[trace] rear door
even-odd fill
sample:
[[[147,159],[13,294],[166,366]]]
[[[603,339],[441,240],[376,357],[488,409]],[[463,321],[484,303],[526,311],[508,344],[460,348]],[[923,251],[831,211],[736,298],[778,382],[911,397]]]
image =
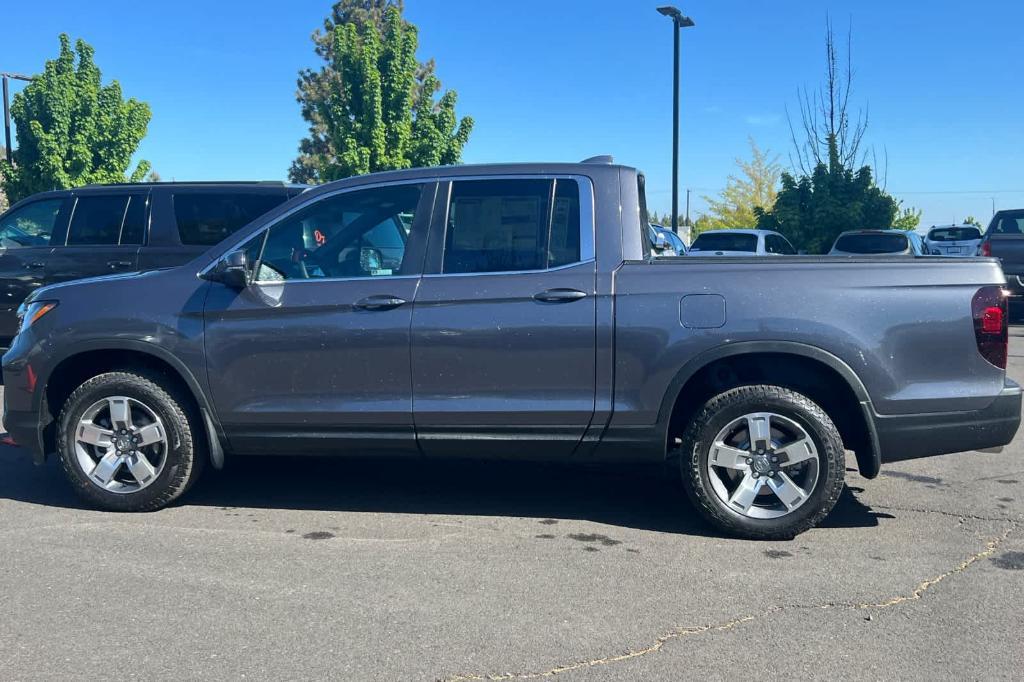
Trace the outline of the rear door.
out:
[[[593,242],[593,191],[589,180],[582,177],[512,177],[496,179],[461,179],[441,185],[430,235],[427,272],[421,281],[412,316],[412,381],[417,439],[425,455],[527,458],[567,457],[573,452],[593,417],[595,406],[596,271]]]
[[[139,189],[121,192],[97,194],[85,193],[75,196],[69,225],[63,240],[55,246],[46,264],[46,283],[53,283],[95,276],[136,271],[138,267],[138,252],[143,241],[148,212],[148,189]]]
[[[46,263],[53,248],[50,243],[55,239],[62,239],[72,202],[67,196],[50,196],[23,203],[10,210],[0,218],[0,346],[6,347],[17,332],[16,310],[32,291],[44,284]]]

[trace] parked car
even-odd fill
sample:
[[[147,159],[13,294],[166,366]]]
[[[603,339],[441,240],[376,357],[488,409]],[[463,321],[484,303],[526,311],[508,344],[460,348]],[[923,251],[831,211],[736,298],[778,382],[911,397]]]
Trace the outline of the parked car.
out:
[[[828,255],[855,256],[865,255],[886,256],[917,256],[926,255],[924,244],[921,238],[916,233],[902,230],[892,229],[888,230],[854,230],[840,233]]]
[[[1020,423],[1021,388],[1005,377],[1008,335],[1002,272],[993,259],[653,258],[650,254],[642,173],[609,163],[460,166],[387,172],[325,184],[279,206],[183,267],[57,284],[36,290],[23,307],[21,330],[3,359],[5,422],[11,436],[40,462],[55,451],[72,486],[94,506],[131,512],[157,509],[182,496],[207,462],[220,469],[226,456],[323,454],[434,459],[456,457],[676,463],[699,512],[723,531],[756,538],[789,538],[824,519],[843,490],[845,450],[853,450],[861,475],[873,479],[884,462],[999,446],[1010,442]],[[400,215],[412,216],[407,236]],[[940,355],[955,362],[921,362]]]
[[[722,229],[702,232],[691,245],[688,254],[694,256],[751,256],[796,255],[797,252],[786,238],[775,231],[746,229]]]
[[[936,255],[960,257],[968,257],[978,255],[982,236],[979,228],[972,225],[950,225],[946,226],[932,226],[924,239],[924,250],[927,255]]]
[[[1024,209],[998,211],[993,217],[982,239],[979,249],[979,255],[998,258],[1008,281],[1008,288],[1012,296],[1017,297],[1024,296]]]
[[[280,183],[253,183],[152,183],[90,186],[72,190],[46,192],[21,200],[0,216],[0,347],[6,348],[17,331],[16,309],[32,291],[47,284],[100,275],[172,266],[191,260],[261,214],[301,192],[304,188]]]
[[[663,256],[681,256],[686,255],[687,251],[686,245],[680,237],[670,229],[666,227],[652,223],[650,226],[650,236],[652,247],[656,255]]]

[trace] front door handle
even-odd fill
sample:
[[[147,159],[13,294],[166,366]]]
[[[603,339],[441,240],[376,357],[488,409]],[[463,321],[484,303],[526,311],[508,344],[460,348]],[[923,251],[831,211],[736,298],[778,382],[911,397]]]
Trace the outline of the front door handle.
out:
[[[588,296],[585,292],[573,289],[563,288],[556,288],[540,292],[534,295],[534,299],[542,302],[557,303],[569,302],[579,300]]]
[[[407,301],[399,297],[390,295],[373,295],[360,300],[353,304],[356,309],[372,311],[390,310],[404,305]]]
[[[119,260],[110,260],[107,264],[111,269],[115,269],[125,267],[132,267],[133,263],[131,261]]]

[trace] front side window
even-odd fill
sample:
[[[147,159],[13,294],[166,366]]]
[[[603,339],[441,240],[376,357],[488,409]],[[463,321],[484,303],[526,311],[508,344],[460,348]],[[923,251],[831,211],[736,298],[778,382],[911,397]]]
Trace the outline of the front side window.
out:
[[[181,193],[173,195],[174,211],[181,243],[186,245],[213,246],[256,218],[287,200],[287,194],[225,193]]]
[[[114,245],[118,244],[130,197],[123,195],[119,196],[94,196],[78,198],[73,212],[66,245]]]
[[[539,179],[505,179],[453,181],[448,211],[443,267],[443,273],[479,273],[540,270],[572,264],[580,261],[580,204],[578,183],[570,179],[547,180]]]
[[[0,222],[0,246],[7,248],[17,248],[35,246],[48,246],[61,207],[63,203],[63,199],[49,199],[33,202],[8,213]]]
[[[422,185],[416,184],[358,190],[322,199],[270,228],[263,246],[257,274],[258,281],[280,281],[302,279],[383,277],[403,274],[409,237],[407,225],[411,225],[422,193]]]

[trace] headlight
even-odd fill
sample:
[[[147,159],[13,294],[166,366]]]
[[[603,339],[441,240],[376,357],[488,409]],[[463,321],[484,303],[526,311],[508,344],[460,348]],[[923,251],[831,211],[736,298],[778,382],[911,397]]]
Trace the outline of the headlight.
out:
[[[19,322],[19,331],[23,331],[29,328],[37,321],[58,306],[56,301],[34,301],[27,304],[23,303],[17,310],[17,314]]]

